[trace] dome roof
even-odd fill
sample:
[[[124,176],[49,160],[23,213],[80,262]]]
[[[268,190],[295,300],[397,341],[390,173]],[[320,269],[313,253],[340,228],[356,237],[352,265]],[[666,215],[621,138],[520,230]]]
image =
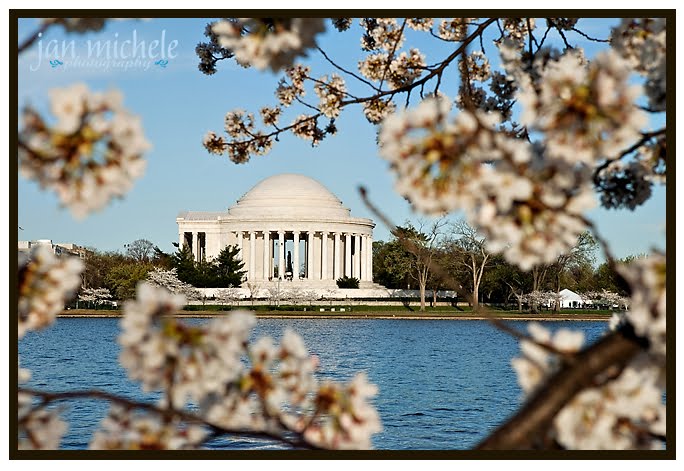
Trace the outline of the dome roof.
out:
[[[313,218],[334,219],[350,217],[350,210],[344,207],[339,199],[319,182],[307,176],[296,174],[279,174],[262,180],[240,198],[229,210],[230,216],[235,216],[255,218]]]

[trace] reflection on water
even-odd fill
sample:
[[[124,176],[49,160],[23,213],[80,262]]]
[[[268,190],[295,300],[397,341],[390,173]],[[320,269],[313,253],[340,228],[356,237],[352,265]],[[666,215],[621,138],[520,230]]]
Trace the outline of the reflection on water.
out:
[[[270,335],[278,341],[287,327],[300,333],[310,351],[320,358],[320,377],[343,381],[350,380],[357,371],[366,371],[370,381],[378,385],[380,394],[374,400],[385,429],[373,438],[374,447],[380,449],[466,449],[473,446],[518,408],[521,394],[509,360],[519,352],[516,340],[482,321],[414,320],[363,320],[259,319],[254,336]],[[44,331],[28,334],[19,344],[21,366],[32,370],[31,387],[52,390],[98,388],[138,400],[154,401],[158,395],[142,393],[139,387],[127,379],[125,372],[118,364],[118,319],[64,319]],[[108,409],[103,401],[89,400],[70,403],[65,415],[70,427],[62,447],[78,449],[86,448],[90,436]],[[603,322],[547,322],[543,324],[554,330],[561,327],[584,330],[590,342],[600,336],[607,325]],[[280,446],[261,440],[243,440],[231,442],[218,440],[210,444],[212,448],[268,449]],[[511,322],[517,329],[525,329],[525,322]],[[201,319],[189,319],[189,323],[206,322]]]

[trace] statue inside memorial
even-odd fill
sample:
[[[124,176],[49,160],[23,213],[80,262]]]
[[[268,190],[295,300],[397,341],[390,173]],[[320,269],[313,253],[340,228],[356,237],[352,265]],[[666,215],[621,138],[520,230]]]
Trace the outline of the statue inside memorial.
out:
[[[289,250],[287,253],[287,259],[285,275],[285,279],[288,280],[292,281],[293,277],[293,270],[291,257],[291,253]]]

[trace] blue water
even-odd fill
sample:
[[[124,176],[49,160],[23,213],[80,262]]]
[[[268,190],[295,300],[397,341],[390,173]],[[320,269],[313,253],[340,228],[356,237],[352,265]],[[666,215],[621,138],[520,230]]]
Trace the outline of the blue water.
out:
[[[423,320],[293,320],[259,319],[254,335],[269,335],[278,340],[286,327],[291,327],[302,336],[309,350],[320,358],[320,377],[347,381],[358,371],[366,371],[370,382],[378,384],[379,394],[374,401],[385,430],[372,438],[375,449],[405,450],[412,449],[468,449],[475,445],[516,410],[520,404],[521,393],[509,360],[519,354],[518,341],[483,321]],[[46,330],[28,334],[19,344],[21,366],[32,370],[31,387],[55,391],[95,388],[105,390],[139,400],[153,401],[158,396],[142,393],[137,385],[129,380],[117,360],[119,349],[116,339],[119,332],[118,319],[60,319]],[[109,405],[105,401],[88,400],[68,403],[63,415],[69,423],[69,430],[62,443],[64,449],[86,449],[90,437],[107,411]],[[593,341],[605,331],[606,322],[544,322],[545,327],[555,330],[562,327],[583,330],[588,340]],[[227,443],[223,440],[210,445],[216,448],[271,448],[279,445],[253,440]],[[512,326],[525,331],[526,322],[510,322]],[[198,318],[187,322],[205,322]]]

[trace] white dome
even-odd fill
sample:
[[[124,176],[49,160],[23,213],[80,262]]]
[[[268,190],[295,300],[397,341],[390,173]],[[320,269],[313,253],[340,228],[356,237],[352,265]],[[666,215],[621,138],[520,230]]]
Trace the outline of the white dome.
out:
[[[231,216],[276,218],[291,217],[300,218],[304,217],[327,219],[350,218],[350,210],[344,207],[339,199],[319,182],[307,176],[296,174],[280,174],[264,179],[241,197],[229,210]]]

